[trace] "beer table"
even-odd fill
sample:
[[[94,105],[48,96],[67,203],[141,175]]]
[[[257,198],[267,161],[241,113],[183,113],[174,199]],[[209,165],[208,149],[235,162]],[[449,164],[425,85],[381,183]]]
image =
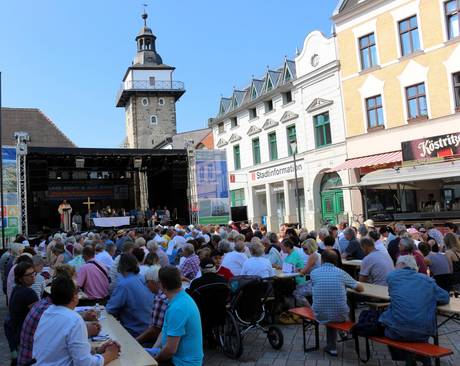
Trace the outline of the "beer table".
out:
[[[349,260],[343,260],[342,258],[342,263],[343,265],[355,267],[360,268],[362,263],[362,260],[355,259]]]
[[[284,272],[281,270],[276,270],[276,272],[274,278],[277,279],[284,279],[297,277],[301,275],[301,274],[297,272],[289,273]]]
[[[158,365],[156,361],[122,326],[113,316],[105,311],[102,311],[101,315],[101,319],[99,319],[101,326],[101,333],[109,335],[110,339],[118,342],[121,346],[121,352],[119,358],[111,362],[108,366],[156,366]]]

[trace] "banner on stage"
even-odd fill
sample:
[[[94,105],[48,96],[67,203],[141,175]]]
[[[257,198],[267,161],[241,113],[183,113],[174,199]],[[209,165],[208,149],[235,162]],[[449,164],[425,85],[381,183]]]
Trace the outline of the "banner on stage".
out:
[[[11,147],[3,146],[2,149],[3,177],[3,194],[4,206],[2,207],[4,219],[0,224],[5,228],[5,235],[8,237],[13,237],[17,235],[19,231],[19,211],[18,202],[17,179],[16,147]]]
[[[196,150],[196,187],[198,204],[199,208],[198,213],[198,222],[201,224],[227,224],[230,218],[230,209],[227,161],[225,151],[215,150]]]
[[[97,227],[115,227],[128,226],[130,223],[130,219],[129,215],[124,217],[109,217],[93,218],[94,225]]]

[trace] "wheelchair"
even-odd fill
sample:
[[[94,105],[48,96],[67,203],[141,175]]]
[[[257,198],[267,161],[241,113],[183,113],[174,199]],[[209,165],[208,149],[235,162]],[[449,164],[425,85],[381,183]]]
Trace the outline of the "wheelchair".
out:
[[[284,341],[283,333],[278,327],[274,326],[263,327],[261,324],[266,318],[265,302],[272,291],[271,281],[257,276],[237,276],[230,280],[229,285],[221,284],[212,284],[199,287],[190,294],[197,304],[199,309],[202,321],[203,336],[212,343],[216,343],[227,357],[237,359],[243,354],[243,338],[252,330],[259,330],[265,333],[272,348],[277,350],[282,348]]]

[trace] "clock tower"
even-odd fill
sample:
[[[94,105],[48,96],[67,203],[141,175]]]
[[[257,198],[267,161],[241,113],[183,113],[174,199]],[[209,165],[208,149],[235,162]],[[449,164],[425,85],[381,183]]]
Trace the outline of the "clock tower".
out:
[[[173,80],[174,67],[164,64],[161,56],[157,53],[155,44],[156,38],[152,31],[147,25],[148,14],[144,12],[142,16],[144,24],[136,38],[137,50],[132,66],[128,67],[123,79],[121,88],[117,95],[116,106],[125,108],[126,137],[126,148],[149,149],[160,142],[176,134],[176,111],[175,104],[185,91],[183,82]]]

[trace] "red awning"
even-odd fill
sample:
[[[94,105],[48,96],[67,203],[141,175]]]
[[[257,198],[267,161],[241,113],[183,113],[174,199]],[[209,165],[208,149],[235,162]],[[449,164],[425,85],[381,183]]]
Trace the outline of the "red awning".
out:
[[[386,153],[358,158],[350,159],[339,165],[329,170],[329,172],[339,171],[343,170],[373,166],[394,163],[402,161],[402,151],[396,151],[394,152]]]

